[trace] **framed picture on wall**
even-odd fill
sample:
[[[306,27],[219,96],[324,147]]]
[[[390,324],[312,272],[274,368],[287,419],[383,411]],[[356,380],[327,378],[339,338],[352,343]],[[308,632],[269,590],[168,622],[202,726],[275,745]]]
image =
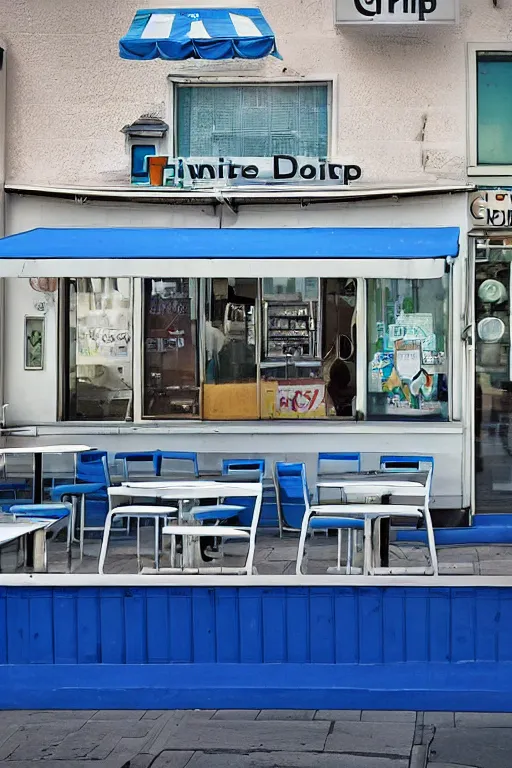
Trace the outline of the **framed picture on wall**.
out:
[[[44,366],[45,321],[44,317],[34,317],[26,316],[24,327],[24,363],[25,370],[43,370]]]

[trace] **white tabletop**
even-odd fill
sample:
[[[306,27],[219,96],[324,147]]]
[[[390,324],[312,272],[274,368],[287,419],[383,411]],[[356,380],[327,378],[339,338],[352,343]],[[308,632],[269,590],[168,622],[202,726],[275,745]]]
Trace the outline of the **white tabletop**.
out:
[[[58,454],[73,453],[75,454],[92,450],[90,446],[82,445],[34,445],[34,446],[11,448],[0,448],[0,455],[9,454]]]
[[[186,535],[212,537],[212,529],[216,536],[224,538],[228,537],[231,538],[248,539],[250,536],[248,532],[239,529],[235,527],[225,526],[181,525],[163,526],[162,533],[165,535]]]
[[[361,480],[354,478],[349,480],[343,479],[335,479],[327,481],[321,481],[316,484],[317,488],[327,488],[344,489],[349,486],[359,489],[367,485],[370,488],[374,486],[380,488],[384,487],[392,489],[395,488],[399,489],[408,488],[424,488],[425,486],[420,482],[401,480],[396,479],[388,481],[388,480],[383,481],[382,478],[372,480],[372,478],[367,476],[361,476]]]
[[[48,525],[48,521],[40,521],[38,522],[27,522],[5,523],[0,523],[0,545],[13,541],[21,536],[29,534],[46,527]]]
[[[201,481],[182,482],[174,481],[157,485],[153,484],[138,484],[117,486],[108,489],[109,496],[140,497],[170,499],[202,499],[228,497],[255,497],[262,492],[263,487],[261,483],[254,482],[250,483],[228,483]]]
[[[370,519],[382,517],[410,517],[421,518],[422,514],[418,507],[411,505],[391,505],[369,504],[345,504],[343,505],[318,505],[314,507],[315,515],[321,517],[355,517],[353,518],[365,517]]]

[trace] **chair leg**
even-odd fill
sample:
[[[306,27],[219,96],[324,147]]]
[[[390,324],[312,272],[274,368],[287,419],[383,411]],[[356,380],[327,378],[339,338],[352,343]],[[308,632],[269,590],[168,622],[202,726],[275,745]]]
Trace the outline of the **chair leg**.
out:
[[[304,555],[305,545],[309,523],[310,515],[306,512],[303,519],[302,523],[297,555],[296,570],[296,575],[302,575],[302,564]]]
[[[363,546],[364,550],[363,567],[363,575],[371,575],[373,571],[372,558],[372,522],[370,518],[364,518],[364,539]]]
[[[158,571],[159,569],[159,549],[160,527],[160,519],[158,515],[155,515],[154,522],[155,520],[155,545],[154,560],[155,570]]]
[[[348,528],[347,535],[347,550],[346,573],[347,575],[351,575],[352,569],[353,545],[353,530]]]
[[[338,572],[340,572],[341,566],[341,552],[342,542],[341,529],[338,529],[337,534],[337,566]]]
[[[111,527],[112,519],[114,515],[112,509],[107,515],[105,522],[101,547],[98,565],[98,572],[102,575],[104,572],[104,565],[106,557]]]
[[[80,515],[80,529],[79,533],[80,545],[80,560],[83,561],[84,549],[85,525],[86,507],[86,503],[85,494],[81,494]]]
[[[138,516],[136,519],[136,545],[137,565],[139,572],[140,570],[140,564],[141,566],[140,559],[140,519]]]

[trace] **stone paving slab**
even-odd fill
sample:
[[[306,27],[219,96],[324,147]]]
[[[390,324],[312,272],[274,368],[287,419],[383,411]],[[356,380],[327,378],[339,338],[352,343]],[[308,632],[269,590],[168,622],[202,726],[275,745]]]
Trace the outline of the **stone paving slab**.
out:
[[[300,721],[312,721],[317,710],[288,710],[284,709],[280,710],[267,709],[260,711],[256,719],[259,721],[270,721],[274,720],[285,721],[291,720]]]
[[[356,722],[361,720],[361,710],[317,710],[314,717],[315,720],[323,720],[334,721],[338,720],[345,721],[354,721]]]
[[[477,768],[510,768],[512,761],[512,729],[495,728],[454,727],[456,728],[440,728],[436,729],[429,756],[429,765],[433,768],[438,768],[438,764],[454,763],[460,766],[473,766]]]
[[[213,715],[212,720],[239,720],[243,721],[245,720],[252,721],[256,720],[259,714],[260,714],[260,710],[219,710]]]
[[[377,757],[310,753],[292,752],[272,752],[268,753],[254,752],[236,755],[223,753],[211,754],[196,752],[185,768],[408,768],[408,760],[399,760]],[[154,768],[161,768],[156,763]]]
[[[446,727],[455,727],[455,713],[451,712],[423,712],[423,723],[425,726]]]
[[[455,712],[455,725],[459,727],[484,728],[512,728],[512,713],[459,713]]]
[[[218,721],[209,720],[201,723],[201,727],[191,728],[189,721],[185,718],[168,731],[163,749],[178,749],[198,751],[211,750],[236,751],[248,752],[262,749],[270,751],[317,751],[321,752],[324,748],[330,725],[328,722],[314,721],[310,722],[290,721],[248,721],[241,727],[240,722]],[[157,750],[155,744],[151,750],[154,754]]]
[[[89,766],[92,768],[127,768],[125,759],[113,757],[106,760],[97,760],[93,762],[78,760],[66,760],[64,763],[62,760],[26,761],[0,761],[1,768],[34,768],[39,765],[42,768],[88,768]],[[140,768],[149,768],[149,763],[145,766],[140,765]],[[135,768],[135,766],[130,766],[130,768]]]
[[[416,722],[416,711],[371,711],[363,710],[361,716],[361,721],[366,722],[391,722],[412,723]]]
[[[415,728],[414,723],[405,723],[345,722],[337,721],[327,739],[325,752],[356,753],[363,755],[376,755],[401,757],[408,758],[413,744]]]

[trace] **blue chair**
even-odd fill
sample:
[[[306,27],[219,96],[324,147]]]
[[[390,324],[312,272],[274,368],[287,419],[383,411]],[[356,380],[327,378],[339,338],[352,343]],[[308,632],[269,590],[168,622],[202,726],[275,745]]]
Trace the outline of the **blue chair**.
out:
[[[123,474],[125,479],[129,479],[130,475],[130,464],[140,465],[142,463],[147,466],[148,462],[151,466],[150,471],[146,473],[151,476],[156,473],[157,475],[155,457],[157,452],[153,451],[148,451],[144,452],[117,452],[114,457],[117,460],[122,461],[123,465]]]
[[[360,472],[361,468],[361,453],[318,453],[317,474],[319,475],[340,474],[346,472]]]
[[[184,452],[162,451],[158,450],[154,452],[154,461],[155,473],[157,476],[168,477],[175,475],[192,474],[195,478],[199,477],[199,473],[197,453],[193,452]],[[185,462],[186,468],[182,469]]]
[[[254,475],[257,481],[262,482],[265,471],[265,459],[224,459],[222,463],[222,475],[235,475],[238,473]],[[250,528],[253,518],[255,503],[254,499],[239,497],[230,497],[225,500],[227,504],[236,505],[242,508],[238,516],[240,526]]]
[[[285,531],[297,531],[301,529],[303,518],[310,501],[310,495],[307,483],[305,464],[301,463],[275,462],[274,467],[274,475],[280,535]]]
[[[326,479],[330,476],[335,475],[339,475],[346,472],[360,472],[361,468],[361,453],[319,453],[317,465],[317,480]],[[317,488],[317,502],[328,503],[326,502],[339,503],[340,499],[340,492],[335,489]]]
[[[434,458],[431,456],[412,455],[382,455],[380,458],[380,467],[381,471],[390,472],[403,472],[401,473],[424,471],[433,473],[434,469]]]
[[[93,450],[79,454],[77,458],[76,473],[76,483],[57,486],[51,490],[52,501],[62,501],[69,498],[73,505],[73,519],[76,520],[76,506],[80,499],[80,523],[79,530],[80,558],[83,559],[85,531],[102,531],[108,511],[108,500],[107,489],[111,484],[108,466],[108,455],[106,451]],[[73,539],[74,537],[75,525],[73,521]]]

